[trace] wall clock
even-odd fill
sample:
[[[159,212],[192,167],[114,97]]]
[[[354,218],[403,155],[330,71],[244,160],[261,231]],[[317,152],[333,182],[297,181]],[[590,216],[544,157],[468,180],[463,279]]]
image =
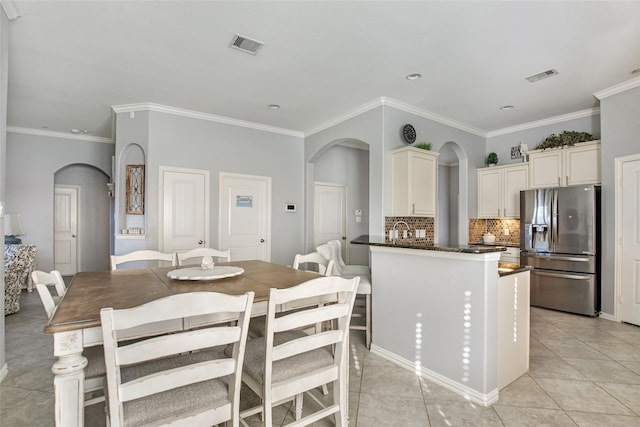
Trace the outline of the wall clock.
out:
[[[404,142],[408,144],[412,144],[415,142],[416,138],[416,132],[414,127],[410,124],[405,124],[402,128],[402,138]]]

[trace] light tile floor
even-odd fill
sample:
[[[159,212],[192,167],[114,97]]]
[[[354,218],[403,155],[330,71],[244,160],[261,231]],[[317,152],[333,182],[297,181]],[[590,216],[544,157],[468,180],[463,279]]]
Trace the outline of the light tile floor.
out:
[[[462,397],[429,381],[420,378],[365,349],[361,332],[353,332],[350,374],[350,425],[360,427],[397,426],[401,427],[424,426],[640,426],[640,328],[601,319],[573,315],[532,307],[530,372],[500,391],[500,401],[487,408],[468,402]],[[52,365],[52,338],[41,332],[46,320],[36,292],[22,294],[22,308],[20,312],[6,317],[6,348],[9,373],[0,386],[0,423],[1,427],[36,426],[53,426]],[[87,427],[105,425],[103,405],[94,405],[87,410],[85,416]],[[293,420],[289,404],[275,409],[275,418],[279,424]],[[312,408],[316,403],[305,398],[305,410]],[[258,417],[248,418],[249,425],[260,425]],[[247,392],[242,395],[246,400],[255,401]],[[325,421],[318,426],[332,425]]]

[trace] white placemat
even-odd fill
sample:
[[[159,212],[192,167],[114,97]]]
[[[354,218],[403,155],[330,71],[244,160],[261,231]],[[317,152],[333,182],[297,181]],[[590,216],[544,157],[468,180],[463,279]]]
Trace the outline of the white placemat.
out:
[[[241,275],[244,271],[243,268],[232,266],[214,266],[212,270],[202,270],[202,267],[195,267],[173,270],[166,274],[169,278],[179,280],[213,280]]]

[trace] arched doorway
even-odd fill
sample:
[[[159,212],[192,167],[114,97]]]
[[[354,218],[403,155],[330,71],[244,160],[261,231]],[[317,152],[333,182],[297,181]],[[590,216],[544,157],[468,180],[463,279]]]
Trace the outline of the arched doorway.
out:
[[[63,275],[72,275],[79,271],[98,270],[109,269],[110,209],[111,204],[107,186],[109,178],[103,171],[93,166],[85,164],[74,164],[63,167],[54,173],[54,268],[61,270]]]
[[[344,213],[345,233],[346,241],[343,245],[344,257],[347,262],[354,264],[368,264],[368,248],[364,246],[348,245],[349,241],[358,236],[369,232],[369,145],[361,140],[345,138],[333,141],[327,144],[312,157],[307,165],[308,176],[307,195],[308,218],[307,233],[308,249],[313,250],[316,244],[314,237],[318,223],[316,216],[321,215],[315,202],[315,192],[316,184],[326,187],[335,187],[336,191],[344,191],[345,197]],[[334,207],[325,205],[320,211],[325,211]]]
[[[456,142],[448,141],[441,147],[438,159],[439,168],[438,173],[438,222],[437,227],[438,243],[444,245],[467,244],[468,240],[468,159],[465,152]]]

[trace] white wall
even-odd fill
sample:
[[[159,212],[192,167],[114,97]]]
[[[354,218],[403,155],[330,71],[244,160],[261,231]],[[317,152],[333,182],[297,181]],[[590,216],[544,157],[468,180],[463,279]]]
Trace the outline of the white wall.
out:
[[[636,88],[608,97],[601,100],[601,115],[602,143],[601,147],[602,193],[602,296],[601,303],[603,312],[613,315],[615,308],[614,296],[615,292],[614,273],[615,266],[614,264],[616,247],[614,239],[615,231],[615,202],[614,198],[615,190],[615,158],[633,154],[640,153],[640,88]]]
[[[5,198],[6,147],[6,130],[7,108],[8,41],[8,20],[3,8],[0,8],[0,203],[4,206]],[[5,340],[5,329],[4,314],[0,319],[0,381],[2,380],[6,367]],[[0,293],[0,301],[4,308],[4,263],[0,269],[1,286]],[[4,229],[3,217],[0,226]],[[1,206],[0,213],[2,213]]]
[[[116,152],[121,153],[124,144],[137,143],[146,151],[146,175],[145,216],[147,236],[146,247],[153,249],[158,248],[159,182],[159,166],[168,166],[206,170],[210,170],[210,232],[209,241],[215,246],[218,241],[219,201],[219,172],[247,174],[272,177],[272,262],[285,265],[291,263],[295,254],[303,250],[303,220],[304,216],[303,201],[303,156],[304,144],[301,138],[199,119],[152,111],[145,113],[137,112],[132,120],[128,113],[117,114]],[[283,207],[285,203],[295,203],[301,208],[295,213],[285,213]],[[118,194],[119,203],[123,203],[123,198]]]
[[[54,263],[54,237],[53,222],[54,200],[54,176],[56,172],[69,165],[84,164],[99,169],[106,178],[111,172],[111,160],[114,148],[113,144],[92,142],[8,132],[7,140],[6,194],[5,212],[16,212],[21,214],[22,222],[27,234],[22,239],[23,243],[36,244],[38,269],[49,271],[53,269]],[[104,215],[99,218],[86,216],[84,222],[102,229],[109,226],[100,222],[105,221]],[[102,197],[107,198],[106,186],[94,190]],[[108,242],[98,242],[94,240],[93,244],[108,245]],[[96,238],[92,234],[81,238]],[[94,266],[85,266],[88,270]]]

